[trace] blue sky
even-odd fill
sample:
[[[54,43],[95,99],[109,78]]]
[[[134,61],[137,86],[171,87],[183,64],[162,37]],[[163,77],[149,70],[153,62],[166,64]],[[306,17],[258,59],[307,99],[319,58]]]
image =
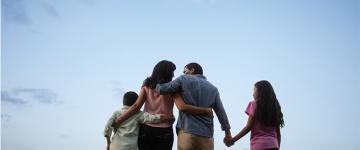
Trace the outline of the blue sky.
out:
[[[237,134],[245,124],[247,117],[243,111],[252,97],[253,84],[259,80],[265,79],[271,81],[282,107],[286,126],[282,130],[282,149],[300,150],[305,149],[326,149],[330,150],[347,149],[356,149],[360,146],[356,139],[360,133],[358,92],[360,88],[360,0],[299,0],[295,1],[273,0],[155,0],[151,1],[129,0],[64,0],[60,1],[38,0],[2,0],[1,6],[1,149],[6,150],[29,149],[27,150],[100,149],[105,148],[105,139],[102,134],[105,123],[112,113],[121,106],[121,96],[126,91],[139,91],[142,81],[149,75],[157,62],[164,59],[172,61],[178,66],[174,76],[181,75],[183,66],[190,62],[197,62],[201,64],[209,81],[218,87],[232,127],[232,135]],[[215,118],[215,149],[249,150],[249,134],[228,149],[222,142],[223,134]]]

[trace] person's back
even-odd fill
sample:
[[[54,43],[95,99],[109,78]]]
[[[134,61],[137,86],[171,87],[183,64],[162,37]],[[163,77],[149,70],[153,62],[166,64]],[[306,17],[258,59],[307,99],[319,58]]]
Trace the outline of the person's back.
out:
[[[137,145],[139,130],[139,125],[140,123],[151,122],[156,123],[160,122],[160,115],[152,115],[148,113],[141,111],[138,112],[138,113],[132,116],[121,124],[120,126],[115,132],[112,138],[111,145],[111,150],[130,150],[134,149],[135,150],[137,149]],[[120,116],[128,110],[129,106],[124,106],[121,110],[115,111],[113,115],[109,120],[105,129],[104,132],[105,135],[110,136],[113,129],[111,126],[117,117]]]
[[[200,107],[211,107],[215,112],[218,118],[222,128],[225,132],[225,139],[231,138],[230,127],[227,116],[221,101],[217,88],[208,81],[206,79],[202,74],[202,69],[200,65],[196,63],[190,63],[184,67],[184,74],[172,81],[164,84],[158,84],[155,89],[161,94],[171,94],[181,92],[184,102],[188,104],[193,105]],[[197,115],[190,115],[183,112],[179,110],[179,115],[177,124],[178,134],[178,149],[181,150],[191,149],[204,150],[212,150],[214,147],[213,138],[214,128],[213,121],[213,117],[209,116]]]
[[[129,107],[134,104],[138,96],[135,92],[128,92],[124,94],[123,101],[124,106],[119,110],[114,112],[108,121],[105,127],[104,131],[104,135],[107,140],[107,150],[137,150],[137,146],[139,131],[139,127],[140,123],[144,123],[148,122],[157,123],[164,122],[170,120],[170,118],[167,118],[158,114],[151,114],[146,112],[140,111],[123,122],[120,126],[115,129],[112,126],[116,119],[128,111]],[[112,140],[110,140],[113,130],[115,135],[112,136]]]
[[[219,93],[216,87],[206,80],[205,76],[199,75],[183,75],[179,77],[182,83],[181,86],[182,94],[184,98],[185,103],[201,107],[213,107],[216,113],[217,109],[221,109],[222,105],[219,98]],[[183,112],[179,112],[179,118],[177,124],[177,128],[180,128],[187,132],[202,136],[213,137],[214,127],[213,123],[213,119],[211,116],[201,115],[190,115]]]
[[[203,76],[202,68],[199,64],[195,63],[190,63],[184,67],[184,74],[172,81],[168,83],[162,84],[157,84],[156,90],[161,94],[172,94],[177,92],[181,92],[185,103],[201,107],[212,107],[218,117],[222,129],[226,131],[229,136],[230,132],[230,127],[228,119],[225,111],[221,101],[219,93],[216,87],[206,80],[205,76]],[[214,133],[213,117],[207,116],[193,115],[189,115],[179,111],[179,116],[178,121],[176,127],[183,130],[188,133],[194,134],[200,136],[212,138]]]
[[[208,81],[206,79],[203,75],[183,75],[179,77],[183,79],[181,79],[183,84],[181,85],[182,90],[182,94],[186,95],[187,99],[185,100],[190,104],[198,105],[204,107],[208,107],[212,106],[215,102],[216,95],[217,97],[218,95],[218,91],[216,87]]]
[[[278,148],[279,146],[277,138],[277,131],[276,127],[266,126],[260,122],[256,120],[254,120],[253,125],[251,129],[251,134],[250,138],[251,150],[259,150],[265,148]],[[247,115],[255,117],[256,104],[256,101],[254,100],[250,102],[249,103],[245,111]]]
[[[151,87],[144,86],[141,88],[143,88],[146,94],[146,98],[144,107],[144,111],[153,114],[163,114],[166,116],[173,116],[173,111],[174,103],[170,95],[161,95],[153,89],[149,88]],[[148,125],[152,127],[156,127],[165,128],[172,127],[172,123],[161,123],[157,124],[151,123],[145,123]]]
[[[278,150],[280,147],[281,139],[280,128],[284,126],[284,122],[280,104],[276,97],[276,95],[272,86],[267,80],[262,80],[255,83],[254,87],[253,96],[254,100],[250,102],[247,107],[245,112],[248,116],[248,120],[245,126],[237,135],[230,139],[224,141],[227,146],[231,146],[237,141],[251,131],[250,144],[250,150]]]

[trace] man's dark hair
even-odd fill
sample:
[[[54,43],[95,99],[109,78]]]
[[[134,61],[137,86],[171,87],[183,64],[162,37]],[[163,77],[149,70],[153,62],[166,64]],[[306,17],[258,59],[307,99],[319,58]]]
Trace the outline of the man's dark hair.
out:
[[[193,69],[194,69],[194,72],[191,74],[198,74],[203,75],[203,70],[201,66],[197,63],[193,62],[190,63],[185,66],[185,67],[190,70]]]
[[[135,102],[138,97],[138,94],[136,92],[130,91],[128,92],[126,92],[123,97],[123,105],[132,106]]]

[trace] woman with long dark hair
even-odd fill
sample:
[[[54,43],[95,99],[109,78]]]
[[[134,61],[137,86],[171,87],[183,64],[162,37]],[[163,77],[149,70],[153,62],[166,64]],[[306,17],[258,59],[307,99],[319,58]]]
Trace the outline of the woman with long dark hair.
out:
[[[281,107],[271,84],[267,80],[263,80],[256,83],[254,89],[253,95],[254,101],[250,101],[245,112],[249,117],[246,125],[236,136],[229,140],[225,142],[228,147],[233,144],[250,131],[251,131],[250,144],[251,150],[279,150],[280,146],[281,139],[280,128],[284,126],[283,113],[282,115]]]
[[[157,84],[167,83],[167,82],[171,81],[174,76],[174,72],[176,68],[175,64],[171,62],[166,60],[162,60],[156,64],[150,77],[147,77],[143,83],[139,96],[135,103],[130,107],[128,111],[117,119],[117,124],[121,123],[127,119],[140,110],[144,103],[145,104],[144,111],[153,114],[163,114],[167,116],[173,116],[173,107],[175,102],[178,108],[182,111],[193,114],[199,114],[212,115],[212,111],[211,108],[202,108],[190,105],[184,103],[181,97],[175,96],[176,98],[172,99],[171,95],[161,95],[157,92],[155,90]],[[138,146],[139,150],[171,150],[172,148],[174,138],[172,124],[170,123],[152,124],[148,123],[140,126],[139,136],[138,141]]]

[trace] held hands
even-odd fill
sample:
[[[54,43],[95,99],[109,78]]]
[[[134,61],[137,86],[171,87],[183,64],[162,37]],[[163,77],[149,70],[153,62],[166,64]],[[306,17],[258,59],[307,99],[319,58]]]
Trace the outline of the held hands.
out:
[[[233,144],[234,146],[235,140],[234,142],[233,138],[229,137],[231,138],[224,138],[224,144],[228,147],[232,146]]]
[[[231,135],[230,130],[228,133],[227,131],[223,140],[224,144],[228,147],[232,146],[234,143],[234,141]]]

